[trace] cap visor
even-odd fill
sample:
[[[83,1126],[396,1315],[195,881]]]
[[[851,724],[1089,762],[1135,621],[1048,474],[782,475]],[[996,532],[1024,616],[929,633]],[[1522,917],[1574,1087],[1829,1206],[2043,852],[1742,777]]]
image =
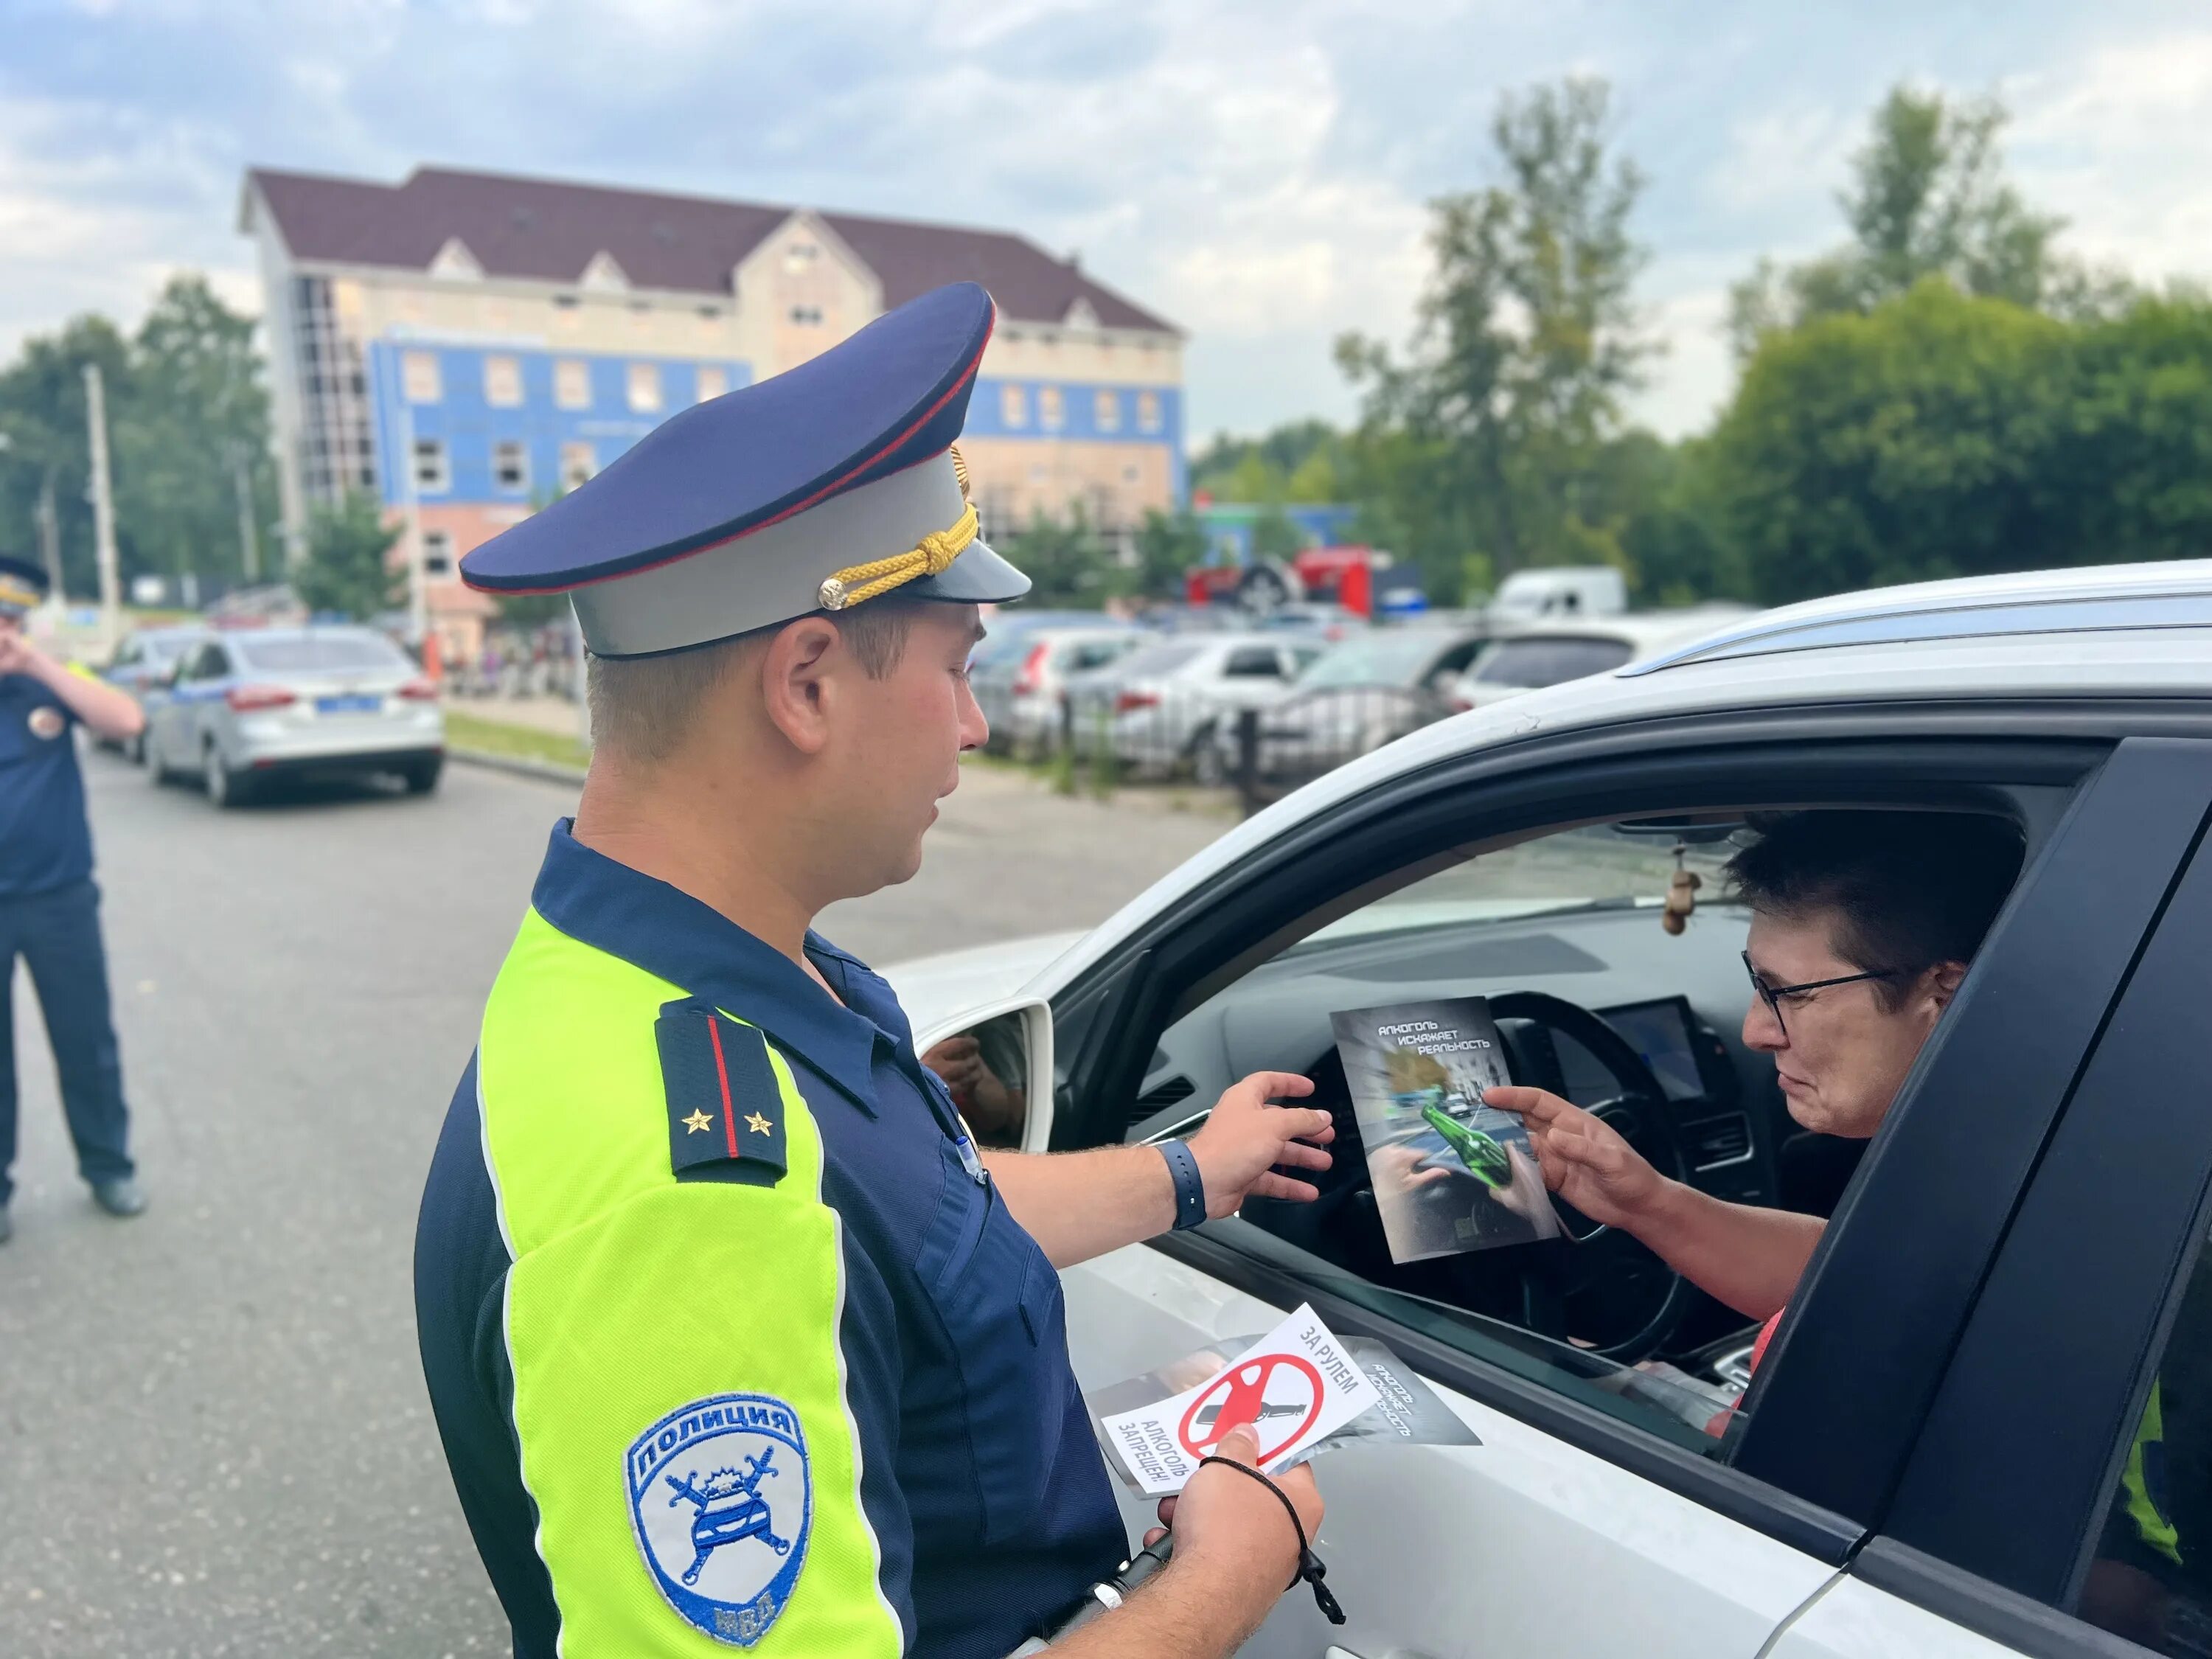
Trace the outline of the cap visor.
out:
[[[1006,604],[1026,596],[1032,586],[1030,579],[979,538],[963,550],[946,570],[938,575],[919,579],[896,590],[908,596],[971,604]]]

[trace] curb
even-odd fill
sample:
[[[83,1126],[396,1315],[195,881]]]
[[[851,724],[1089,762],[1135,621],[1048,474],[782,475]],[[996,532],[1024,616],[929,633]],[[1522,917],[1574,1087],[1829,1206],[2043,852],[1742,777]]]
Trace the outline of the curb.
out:
[[[449,742],[445,750],[449,759],[475,767],[569,786],[581,786],[586,775],[585,770],[548,762],[455,746]]]

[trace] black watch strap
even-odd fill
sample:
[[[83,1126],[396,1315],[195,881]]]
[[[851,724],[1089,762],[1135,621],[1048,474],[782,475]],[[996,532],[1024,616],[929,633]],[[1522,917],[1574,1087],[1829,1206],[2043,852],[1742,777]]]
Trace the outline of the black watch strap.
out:
[[[1173,1231],[1181,1231],[1197,1226],[1207,1218],[1206,1202],[1203,1182],[1196,1160],[1188,1146],[1181,1139],[1170,1139],[1155,1143],[1168,1164],[1174,1185],[1176,1212]]]

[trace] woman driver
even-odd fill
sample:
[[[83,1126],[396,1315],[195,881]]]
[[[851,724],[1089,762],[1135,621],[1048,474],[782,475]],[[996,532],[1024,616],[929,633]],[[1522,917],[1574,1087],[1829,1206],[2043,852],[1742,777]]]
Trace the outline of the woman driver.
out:
[[[1727,871],[1753,913],[1745,958],[1755,993],[1742,1024],[1745,1046],[1772,1054],[1790,1115],[1808,1131],[1863,1140],[1874,1135],[1929,1036],[1948,1005],[2021,866],[2022,843],[2012,826],[1997,818],[1938,813],[1818,811],[1784,817],[1731,861]],[[1555,1096],[1533,1088],[1491,1089],[1486,1103],[1524,1115],[1547,1187],[1592,1220],[1629,1231],[1689,1281],[1762,1324],[1752,1364],[1756,1366],[1826,1224],[1818,1217],[1723,1201],[1662,1176],[1608,1126]]]

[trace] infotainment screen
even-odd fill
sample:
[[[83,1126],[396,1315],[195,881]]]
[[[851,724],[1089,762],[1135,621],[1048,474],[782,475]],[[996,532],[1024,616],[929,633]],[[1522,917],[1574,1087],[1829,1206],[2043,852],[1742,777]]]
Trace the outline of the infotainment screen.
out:
[[[1599,1011],[1601,1017],[1637,1050],[1656,1077],[1668,1101],[1699,1099],[1706,1093],[1699,1073],[1686,1003],[1677,997]]]

